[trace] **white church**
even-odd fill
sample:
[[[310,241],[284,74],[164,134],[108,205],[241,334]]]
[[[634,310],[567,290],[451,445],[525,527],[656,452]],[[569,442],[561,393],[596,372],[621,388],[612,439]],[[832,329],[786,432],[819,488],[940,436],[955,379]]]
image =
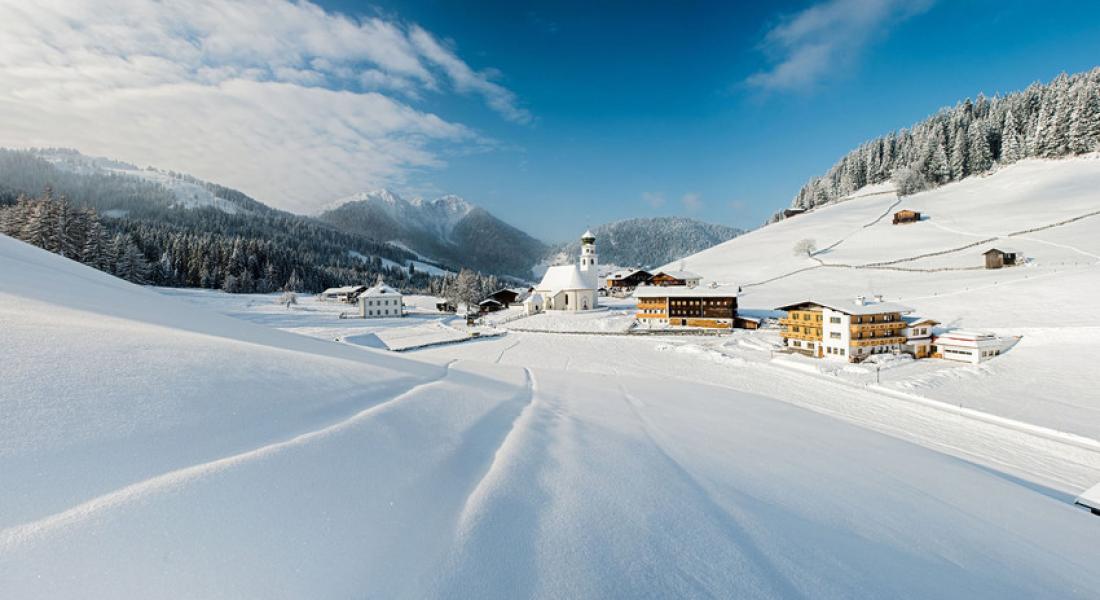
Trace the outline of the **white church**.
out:
[[[598,258],[595,247],[595,235],[589,230],[581,236],[581,252],[579,264],[553,266],[548,269],[530,297],[524,303],[526,312],[532,314],[548,310],[579,311],[595,309],[598,305]]]

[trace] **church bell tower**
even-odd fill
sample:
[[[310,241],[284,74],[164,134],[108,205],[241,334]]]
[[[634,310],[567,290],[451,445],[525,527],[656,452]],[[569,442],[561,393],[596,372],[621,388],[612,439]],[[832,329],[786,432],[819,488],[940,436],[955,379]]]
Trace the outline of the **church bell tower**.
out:
[[[580,269],[589,285],[593,289],[598,289],[598,257],[595,246],[595,235],[589,230],[587,230],[581,237],[581,242]]]

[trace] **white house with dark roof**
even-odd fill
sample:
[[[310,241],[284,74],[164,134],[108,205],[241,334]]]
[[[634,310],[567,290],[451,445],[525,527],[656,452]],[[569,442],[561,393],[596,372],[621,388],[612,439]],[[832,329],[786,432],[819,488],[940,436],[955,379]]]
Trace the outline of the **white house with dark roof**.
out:
[[[578,263],[550,267],[534,290],[542,299],[544,310],[558,310],[575,311],[590,310],[598,307],[598,257],[595,247],[595,236],[587,230],[581,237],[581,253]]]

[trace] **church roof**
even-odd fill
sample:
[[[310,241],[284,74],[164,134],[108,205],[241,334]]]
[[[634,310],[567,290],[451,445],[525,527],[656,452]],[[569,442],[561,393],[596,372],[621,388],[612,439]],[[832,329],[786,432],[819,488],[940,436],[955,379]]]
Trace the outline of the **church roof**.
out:
[[[577,265],[561,265],[551,267],[546,271],[540,284],[535,289],[542,292],[551,292],[554,294],[564,290],[571,290],[592,289]]]
[[[595,238],[595,235],[590,231],[592,230],[588,229],[581,235],[582,239],[587,238]]]

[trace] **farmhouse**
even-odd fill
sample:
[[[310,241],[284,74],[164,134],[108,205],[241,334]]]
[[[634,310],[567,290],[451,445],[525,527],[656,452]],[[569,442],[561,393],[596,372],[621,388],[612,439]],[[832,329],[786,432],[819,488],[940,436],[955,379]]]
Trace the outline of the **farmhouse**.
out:
[[[367,286],[356,286],[352,285],[325,289],[320,295],[320,300],[325,301],[336,301],[346,303],[354,303],[359,295],[367,289]]]
[[[976,364],[999,355],[1003,348],[1003,342],[994,335],[989,333],[961,330],[954,330],[934,337],[932,343],[932,357]]]
[[[787,208],[782,211],[784,218],[789,218],[800,215],[806,212],[805,209],[799,208]]]
[[[502,308],[506,308],[519,301],[523,294],[520,290],[504,288],[496,291],[488,295],[484,300],[492,300],[500,304]]]
[[[902,347],[902,351],[910,354],[915,358],[928,358],[931,354],[933,328],[940,323],[934,320],[915,316],[902,316],[907,326],[902,331],[905,341]]]
[[[921,220],[921,214],[920,212],[907,209],[903,209],[895,213],[893,217],[893,223],[894,225],[918,222]]]
[[[907,325],[901,315],[912,312],[910,308],[897,304],[882,301],[880,296],[871,301],[861,295],[853,301],[826,302],[822,301],[805,301],[777,308],[788,313],[780,322],[785,346],[792,350],[815,357],[858,362],[872,355],[885,353],[900,354],[908,339],[902,334]]]
[[[358,295],[360,314],[361,318],[369,318],[404,317],[402,294],[393,288],[380,282],[374,286]]]
[[[735,287],[710,287],[702,288],[647,286],[641,286],[635,289],[634,295],[638,300],[637,319],[649,327],[689,327],[711,329],[731,329],[736,326],[737,316],[737,292]]]
[[[652,274],[642,269],[619,270],[608,274],[606,278],[606,288],[611,292],[624,291],[628,291],[632,290],[638,286],[646,283],[652,278]]]
[[[998,269],[1007,266],[1016,265],[1019,257],[1018,253],[1014,250],[1008,249],[1001,249],[993,248],[983,253],[986,269]]]
[[[506,307],[502,303],[492,298],[487,298],[478,303],[479,313],[482,314],[497,312]]]
[[[675,270],[673,271],[661,271],[651,277],[648,283],[654,286],[681,286],[694,287],[700,284],[701,276],[695,273],[684,270]]]
[[[542,280],[535,288],[534,292],[539,294],[543,300],[543,310],[556,310],[577,311],[595,309],[598,305],[598,258],[595,248],[595,237],[589,230],[581,236],[581,254],[579,264],[553,266],[548,269]]]

